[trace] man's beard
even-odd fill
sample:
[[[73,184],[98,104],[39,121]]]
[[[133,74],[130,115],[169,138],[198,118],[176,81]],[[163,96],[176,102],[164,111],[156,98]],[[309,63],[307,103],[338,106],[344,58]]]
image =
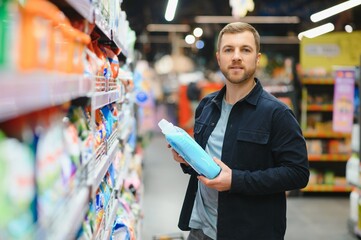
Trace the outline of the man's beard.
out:
[[[246,71],[245,72],[240,78],[232,78],[232,76],[229,72],[229,71],[225,73],[224,71],[223,73],[227,80],[228,81],[233,84],[238,84],[242,83],[251,78],[253,79],[253,77],[255,73],[256,70],[254,68],[253,72],[252,70]]]

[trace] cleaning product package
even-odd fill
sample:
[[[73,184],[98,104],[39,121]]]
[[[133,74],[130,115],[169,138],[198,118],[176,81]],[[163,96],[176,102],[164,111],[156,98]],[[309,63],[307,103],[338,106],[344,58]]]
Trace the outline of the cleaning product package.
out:
[[[204,150],[187,132],[164,119],[162,119],[158,124],[170,146],[199,174],[204,176],[210,179],[217,177],[221,170],[221,169],[214,161]]]

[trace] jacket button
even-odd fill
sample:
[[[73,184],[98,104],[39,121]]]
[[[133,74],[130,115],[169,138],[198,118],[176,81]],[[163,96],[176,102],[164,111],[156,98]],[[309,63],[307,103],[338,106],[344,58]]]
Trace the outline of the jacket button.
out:
[[[212,121],[211,126],[215,126],[215,123],[213,122]]]

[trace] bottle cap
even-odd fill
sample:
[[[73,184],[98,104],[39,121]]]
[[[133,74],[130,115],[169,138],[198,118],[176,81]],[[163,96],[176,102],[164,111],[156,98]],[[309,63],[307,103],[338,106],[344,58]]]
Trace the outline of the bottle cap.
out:
[[[177,130],[175,129],[173,124],[164,119],[163,119],[159,121],[158,125],[162,131],[163,134],[167,134],[175,131]]]

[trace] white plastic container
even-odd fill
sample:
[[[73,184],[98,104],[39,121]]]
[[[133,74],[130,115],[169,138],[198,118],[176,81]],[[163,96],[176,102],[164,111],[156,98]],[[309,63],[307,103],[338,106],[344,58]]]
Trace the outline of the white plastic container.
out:
[[[197,173],[206,177],[209,179],[212,179],[218,176],[221,170],[221,169],[214,161],[204,150],[187,132],[164,119],[162,119],[158,124],[166,138],[166,139],[173,149],[194,169]]]
[[[360,160],[356,153],[353,153],[346,163],[346,178],[347,182],[352,184],[356,185],[356,186],[360,184]]]

